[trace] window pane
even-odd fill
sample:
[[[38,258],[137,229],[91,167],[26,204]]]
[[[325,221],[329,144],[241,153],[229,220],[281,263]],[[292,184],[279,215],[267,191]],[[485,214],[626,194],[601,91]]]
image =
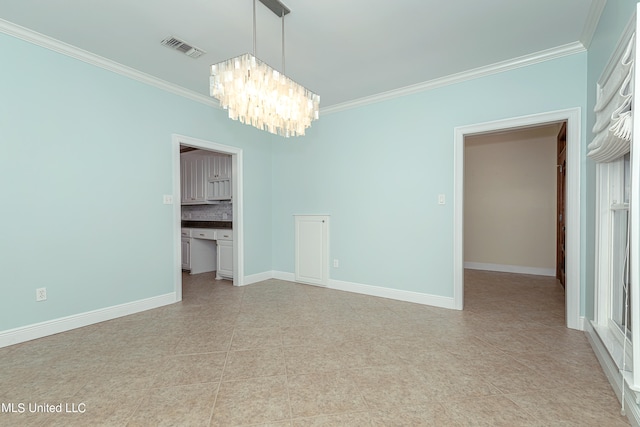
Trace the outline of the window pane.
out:
[[[630,306],[625,315],[625,306],[627,305],[626,294],[630,280],[628,268],[627,255],[628,247],[627,242],[628,220],[628,211],[625,209],[613,210],[612,256],[612,302],[612,318],[624,333],[628,335],[631,329],[630,318]]]

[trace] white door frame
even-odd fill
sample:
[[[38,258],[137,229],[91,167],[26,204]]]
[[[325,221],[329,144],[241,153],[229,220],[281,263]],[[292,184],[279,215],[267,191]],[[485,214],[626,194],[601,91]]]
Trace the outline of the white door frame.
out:
[[[176,301],[182,301],[182,295],[181,250],[180,252],[181,232],[180,173],[180,145],[184,145],[199,149],[209,150],[231,155],[232,160],[233,230],[233,286],[242,286],[244,282],[244,256],[243,219],[243,150],[239,148],[177,134],[172,134],[172,143],[173,196],[174,204],[173,216],[174,254],[174,284]]]
[[[565,286],[566,306],[566,324],[568,328],[583,330],[580,314],[580,232],[581,226],[580,197],[581,112],[580,108],[568,109],[458,127],[454,129],[454,286],[454,307],[459,310],[463,310],[464,302],[464,150],[464,141],[466,136],[542,125],[556,122],[567,121],[567,171],[566,206],[566,282]]]

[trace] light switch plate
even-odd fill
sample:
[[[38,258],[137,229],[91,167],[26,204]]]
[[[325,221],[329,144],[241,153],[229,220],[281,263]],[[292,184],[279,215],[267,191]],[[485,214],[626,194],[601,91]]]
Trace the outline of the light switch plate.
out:
[[[439,194],[438,197],[438,204],[441,205],[445,205],[446,201],[445,199],[445,195],[443,194]]]
[[[163,204],[168,205],[172,205],[173,203],[173,199],[172,195],[164,195],[163,198]]]

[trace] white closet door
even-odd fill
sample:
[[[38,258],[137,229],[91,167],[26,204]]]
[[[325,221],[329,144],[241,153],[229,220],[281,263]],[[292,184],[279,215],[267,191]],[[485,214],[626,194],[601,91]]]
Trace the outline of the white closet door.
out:
[[[328,282],[329,254],[328,234],[329,226],[329,216],[323,215],[295,215],[295,280],[298,282],[322,286],[327,286]]]

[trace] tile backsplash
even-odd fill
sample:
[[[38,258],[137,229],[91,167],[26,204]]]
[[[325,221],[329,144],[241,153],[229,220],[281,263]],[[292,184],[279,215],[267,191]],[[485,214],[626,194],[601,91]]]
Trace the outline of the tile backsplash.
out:
[[[222,203],[209,205],[183,205],[181,208],[181,216],[182,220],[199,220],[222,221],[232,221],[232,203],[226,203]]]

